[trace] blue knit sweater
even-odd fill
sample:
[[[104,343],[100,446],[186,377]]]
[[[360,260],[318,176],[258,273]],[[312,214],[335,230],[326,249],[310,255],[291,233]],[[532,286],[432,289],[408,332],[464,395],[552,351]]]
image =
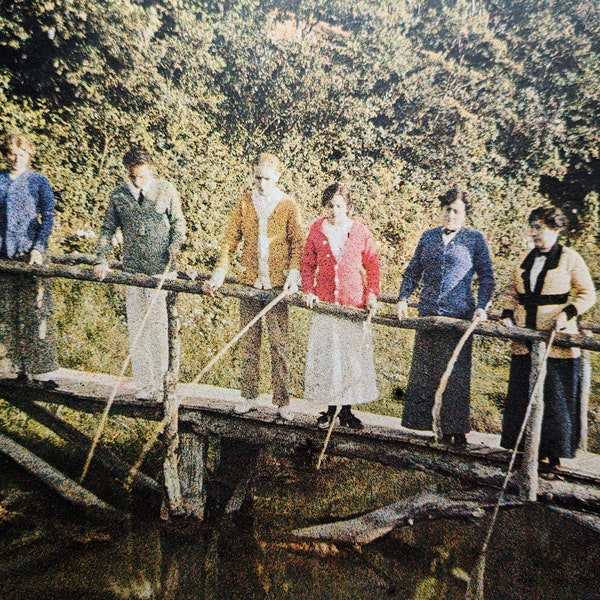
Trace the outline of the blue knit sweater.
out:
[[[55,202],[52,187],[47,178],[39,173],[27,170],[14,180],[10,178],[8,171],[0,171],[0,257],[11,258],[17,255],[36,249],[43,253],[48,248],[48,241],[53,226]]]
[[[443,241],[441,227],[424,232],[405,272],[399,294],[399,300],[407,300],[422,280],[422,288],[418,308],[420,316],[434,315],[470,319],[476,308],[486,309],[492,295],[495,283],[489,250],[481,233],[471,228],[462,228],[446,246]],[[478,275],[479,285],[477,303],[474,298],[472,282],[474,274]]]

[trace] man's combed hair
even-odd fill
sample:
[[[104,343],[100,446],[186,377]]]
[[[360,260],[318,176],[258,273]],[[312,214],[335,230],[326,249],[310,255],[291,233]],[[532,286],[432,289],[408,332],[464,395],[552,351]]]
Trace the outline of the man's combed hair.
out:
[[[279,172],[281,172],[281,163],[278,157],[270,153],[261,153],[258,157],[256,162],[256,166],[260,166],[274,168]]]
[[[142,146],[135,146],[130,148],[123,158],[123,163],[126,168],[136,167],[143,165],[153,165],[153,160],[149,152]]]

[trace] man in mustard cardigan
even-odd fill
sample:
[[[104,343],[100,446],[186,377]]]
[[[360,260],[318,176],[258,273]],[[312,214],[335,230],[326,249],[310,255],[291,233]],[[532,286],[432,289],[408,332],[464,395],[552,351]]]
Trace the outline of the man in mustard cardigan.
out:
[[[203,290],[212,295],[223,283],[232,257],[239,245],[243,243],[239,282],[260,289],[282,288],[290,293],[297,292],[300,285],[299,266],[304,244],[304,237],[297,207],[293,199],[276,187],[282,172],[280,162],[274,155],[262,153],[254,166],[254,185],[252,191],[242,196],[235,207],[223,240],[219,262],[211,278],[204,283]],[[294,415],[289,406],[289,372],[287,355],[288,337],[288,306],[283,302],[278,304],[265,315],[264,320],[269,336],[271,352],[273,403],[278,407],[279,416],[285,420],[292,420]],[[260,320],[240,341],[240,347],[242,368],[240,384],[242,400],[233,411],[241,415],[255,408],[253,401],[259,394],[260,372],[260,349],[262,329]],[[240,299],[240,327],[243,328],[267,303],[259,299]]]

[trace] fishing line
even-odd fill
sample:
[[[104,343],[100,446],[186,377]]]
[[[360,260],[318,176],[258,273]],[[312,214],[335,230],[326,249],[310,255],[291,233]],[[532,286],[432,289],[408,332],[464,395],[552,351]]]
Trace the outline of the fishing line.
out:
[[[83,483],[89,469],[91,462],[107,421],[114,400],[124,378],[127,369],[131,361],[131,348],[136,348],[138,344],[147,321],[157,299],[170,271],[172,261],[169,259],[164,271],[161,275],[157,286],[152,296],[151,301],[144,315],[141,323],[130,345],[130,350],[124,361],[119,375],[116,380],[106,405],[103,412],[101,420],[96,430],[94,438],[78,483]]]
[[[533,388],[518,436],[513,449],[511,451],[511,457],[503,484],[497,501],[495,505],[490,525],[479,556],[475,569],[476,578],[472,576],[467,587],[466,599],[471,600],[483,599],[483,580],[485,568],[486,553],[488,548],[499,512],[500,506],[508,485],[518,450],[529,420],[535,398],[538,393],[542,379],[541,375],[543,371],[555,338],[556,330],[553,329],[548,339],[547,346],[539,366]],[[473,580],[475,580],[475,589],[470,585]]]

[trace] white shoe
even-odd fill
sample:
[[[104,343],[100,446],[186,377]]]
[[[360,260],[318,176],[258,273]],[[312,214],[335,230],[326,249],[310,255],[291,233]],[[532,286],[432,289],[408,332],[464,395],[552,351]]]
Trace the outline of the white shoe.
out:
[[[251,411],[256,409],[255,405],[247,399],[242,399],[242,401],[235,404],[233,411],[236,414],[245,414]]]
[[[139,400],[147,400],[155,402],[162,400],[163,396],[163,391],[156,388],[143,388],[136,393],[136,398]]]
[[[293,412],[289,406],[280,406],[278,409],[278,414],[283,420],[288,421],[292,421],[294,417],[294,413]]]

